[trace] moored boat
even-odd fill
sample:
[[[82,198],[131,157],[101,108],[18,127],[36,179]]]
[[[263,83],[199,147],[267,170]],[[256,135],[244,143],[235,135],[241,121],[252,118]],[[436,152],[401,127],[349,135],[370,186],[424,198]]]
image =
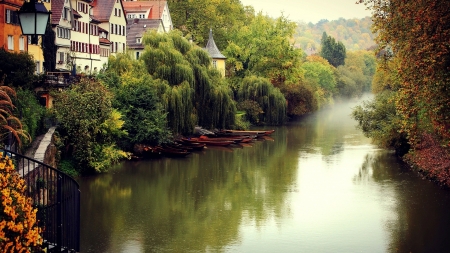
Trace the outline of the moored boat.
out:
[[[236,142],[233,141],[227,140],[216,141],[212,140],[203,140],[198,138],[192,139],[194,138],[182,138],[183,141],[187,142],[202,143],[208,146],[208,145],[213,146],[227,146],[232,144]]]

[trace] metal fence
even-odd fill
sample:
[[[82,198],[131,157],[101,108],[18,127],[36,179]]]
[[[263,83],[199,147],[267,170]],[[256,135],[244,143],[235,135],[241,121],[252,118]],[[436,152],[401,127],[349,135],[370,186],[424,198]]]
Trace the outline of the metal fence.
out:
[[[72,178],[64,173],[48,165],[33,159],[8,150],[0,150],[13,159],[17,171],[26,182],[27,186],[27,194],[32,200],[33,206],[38,209],[37,216],[39,227],[43,228],[44,247],[46,247],[48,252],[80,252],[80,192],[78,183]]]

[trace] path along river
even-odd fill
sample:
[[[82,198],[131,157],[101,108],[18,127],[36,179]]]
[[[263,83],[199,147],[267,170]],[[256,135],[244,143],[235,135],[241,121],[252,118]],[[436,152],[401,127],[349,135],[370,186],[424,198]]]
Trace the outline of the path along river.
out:
[[[81,252],[318,252],[450,252],[450,192],[420,178],[413,172],[408,171],[390,152],[377,148],[355,128],[356,122],[349,117],[351,110],[359,101],[337,105],[276,129],[272,140],[258,141],[251,147],[224,149],[211,148],[199,153],[194,153],[183,159],[164,158],[160,159],[124,162],[107,174],[79,179],[82,194],[81,213]]]

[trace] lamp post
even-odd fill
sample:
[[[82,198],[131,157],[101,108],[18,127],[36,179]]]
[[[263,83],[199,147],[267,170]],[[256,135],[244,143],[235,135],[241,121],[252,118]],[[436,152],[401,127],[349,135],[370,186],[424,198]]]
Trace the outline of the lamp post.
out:
[[[51,12],[48,11],[42,2],[38,2],[35,0],[31,0],[28,2],[24,2],[24,3],[18,12],[19,21],[22,32],[23,35],[27,35],[32,36],[31,44],[37,44],[38,40],[38,35],[44,35]]]

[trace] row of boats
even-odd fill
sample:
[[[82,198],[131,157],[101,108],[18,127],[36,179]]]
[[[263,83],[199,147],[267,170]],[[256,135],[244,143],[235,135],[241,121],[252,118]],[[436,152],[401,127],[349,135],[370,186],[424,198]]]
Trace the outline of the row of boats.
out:
[[[202,135],[198,137],[181,137],[176,139],[173,143],[156,146],[144,146],[142,150],[142,155],[146,158],[157,158],[162,156],[173,157],[184,157],[188,155],[192,152],[202,150],[208,146],[225,147],[233,145],[238,145],[242,146],[247,145],[257,139],[267,139],[276,130],[221,130],[223,131],[218,131],[211,135]]]

